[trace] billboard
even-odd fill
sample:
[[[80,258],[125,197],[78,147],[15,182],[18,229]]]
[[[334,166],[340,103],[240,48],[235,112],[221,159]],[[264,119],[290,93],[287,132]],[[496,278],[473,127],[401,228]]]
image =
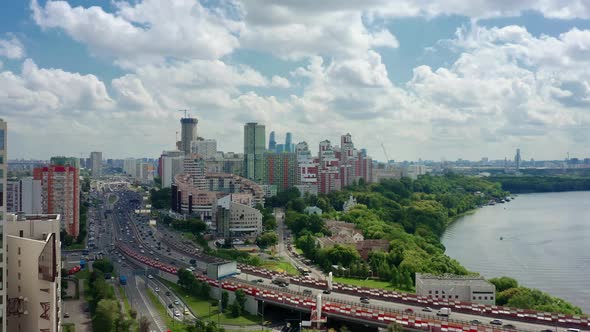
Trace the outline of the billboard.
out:
[[[234,262],[224,263],[211,263],[207,265],[207,276],[212,279],[218,280],[237,274],[237,264],[234,260]]]

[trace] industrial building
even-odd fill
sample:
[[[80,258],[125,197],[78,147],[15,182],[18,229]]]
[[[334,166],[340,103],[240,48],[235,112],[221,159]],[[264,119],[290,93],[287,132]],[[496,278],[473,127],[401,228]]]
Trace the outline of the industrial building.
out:
[[[447,274],[440,276],[428,274],[424,274],[416,273],[416,291],[417,295],[436,299],[460,301],[463,302],[470,302],[482,304],[494,305],[496,297],[494,285],[480,276],[468,276]]]

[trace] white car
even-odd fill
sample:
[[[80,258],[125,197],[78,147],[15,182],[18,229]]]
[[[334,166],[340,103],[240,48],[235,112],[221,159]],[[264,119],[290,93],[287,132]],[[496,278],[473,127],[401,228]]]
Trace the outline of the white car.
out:
[[[159,287],[156,287],[155,290],[155,292],[159,292],[160,291]]]
[[[176,317],[180,317],[180,312],[177,310],[174,311],[174,316]]]
[[[150,273],[148,276],[148,279],[153,279],[153,277]]]

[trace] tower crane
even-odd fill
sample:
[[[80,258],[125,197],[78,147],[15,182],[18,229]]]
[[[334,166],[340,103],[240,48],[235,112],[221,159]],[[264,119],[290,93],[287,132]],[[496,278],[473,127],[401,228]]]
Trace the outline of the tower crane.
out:
[[[381,143],[382,148],[384,153],[387,160],[386,159],[386,164],[388,164],[390,159],[388,155],[385,147],[383,143]]]

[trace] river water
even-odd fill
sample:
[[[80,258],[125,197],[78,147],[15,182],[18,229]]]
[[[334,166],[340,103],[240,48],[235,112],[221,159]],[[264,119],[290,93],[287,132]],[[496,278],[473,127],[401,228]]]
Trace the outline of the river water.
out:
[[[519,195],[516,199],[508,203],[483,207],[473,214],[462,217],[449,226],[442,239],[447,255],[457,260],[470,270],[481,274],[487,278],[499,276],[509,276],[518,280],[521,285],[546,291],[554,296],[562,298],[582,308],[585,313],[590,313],[590,192],[566,192],[562,193],[546,193]]]

